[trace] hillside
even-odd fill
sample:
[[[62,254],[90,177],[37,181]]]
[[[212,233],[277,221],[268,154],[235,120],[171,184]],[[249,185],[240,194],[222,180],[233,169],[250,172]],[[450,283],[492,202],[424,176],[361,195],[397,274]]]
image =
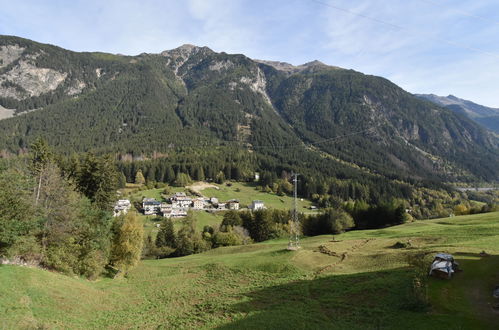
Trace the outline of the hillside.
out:
[[[380,230],[356,231],[334,236],[321,236],[303,239],[302,249],[296,252],[285,251],[286,241],[280,240],[245,246],[215,249],[205,253],[182,258],[144,261],[123,280],[102,279],[94,282],[73,278],[42,270],[11,266],[0,266],[0,308],[3,316],[0,321],[0,327],[95,328],[161,327],[172,328],[298,328],[362,329],[376,327],[387,329],[409,328],[414,329],[445,328],[494,329],[499,315],[491,309],[491,290],[499,282],[499,213],[477,215],[420,221]],[[451,280],[430,279],[429,286],[430,309],[425,311],[412,304],[410,292],[412,284],[411,272],[407,267],[407,256],[423,252],[434,253],[438,251],[446,251],[454,254],[464,271],[455,275]],[[342,258],[317,252],[320,245],[347,257]],[[398,249],[391,248],[397,242],[411,242],[411,247]],[[483,250],[491,255],[483,257],[478,254]]]
[[[447,97],[439,96],[432,94],[416,94],[416,96],[426,99],[437,104],[445,107],[457,113],[463,114],[492,131],[499,134],[499,109],[483,106],[470,101],[459,98],[449,94]]]
[[[475,123],[446,109],[413,96],[385,79],[326,65],[317,61],[294,67],[286,64],[253,60],[245,56],[214,52],[208,48],[187,45],[157,54],[142,54],[134,57],[97,53],[77,53],[19,38],[3,36],[0,40],[0,104],[3,116],[8,116],[15,110],[17,117],[0,120],[0,148],[4,154],[22,152],[38,136],[43,136],[58,150],[65,152],[82,152],[91,150],[145,158],[155,153],[165,153],[188,147],[205,150],[222,146],[257,153],[259,166],[270,161],[284,166],[287,170],[310,171],[310,164],[318,164],[313,172],[331,176],[359,177],[380,174],[390,180],[399,179],[462,181],[496,181],[499,177],[499,169],[495,165],[499,161],[498,140]]]

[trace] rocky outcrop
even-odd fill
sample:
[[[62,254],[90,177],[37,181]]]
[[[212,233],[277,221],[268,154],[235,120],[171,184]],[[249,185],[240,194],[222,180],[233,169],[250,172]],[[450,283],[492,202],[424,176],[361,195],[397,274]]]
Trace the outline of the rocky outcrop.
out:
[[[26,49],[17,45],[3,45],[5,46],[0,46],[0,68],[6,67],[7,66],[21,57],[21,55],[24,51]]]
[[[73,85],[69,87],[66,91],[67,95],[73,96],[81,93],[86,86],[86,85],[84,82],[77,80],[73,83]]]
[[[0,76],[0,96],[13,98],[17,100],[21,100],[27,98],[44,94],[54,90],[62,83],[64,82],[67,76],[67,73],[62,73],[52,69],[46,68],[40,68],[32,64],[29,59],[21,59],[11,70]]]
[[[15,109],[10,109],[4,108],[4,107],[0,105],[0,120],[8,118],[13,117],[15,113]]]
[[[260,69],[258,67],[256,73],[254,77],[241,77],[240,80],[241,83],[248,85],[253,92],[260,94],[269,105],[272,105],[271,101],[266,91],[266,84],[267,84],[265,76]]]

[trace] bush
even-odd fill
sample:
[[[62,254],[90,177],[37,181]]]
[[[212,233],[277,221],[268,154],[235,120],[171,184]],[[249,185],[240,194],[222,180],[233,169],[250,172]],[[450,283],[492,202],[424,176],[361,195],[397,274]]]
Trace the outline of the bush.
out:
[[[130,212],[125,216],[116,217],[113,226],[113,233],[114,233],[111,257],[111,264],[125,274],[139,262],[141,256],[143,244],[143,224],[137,216],[135,212]]]
[[[225,232],[226,232],[228,227],[241,226],[243,223],[241,218],[238,212],[234,210],[230,210],[224,214],[222,222],[220,226],[220,231]]]
[[[236,233],[232,232],[232,230],[227,231],[229,232],[222,232],[220,231],[216,233],[213,237],[213,241],[214,247],[227,246],[241,245],[243,243],[241,239]]]
[[[338,234],[343,232],[347,229],[354,227],[355,224],[352,217],[346,212],[342,210],[328,208],[324,210],[321,214],[315,215],[310,216],[306,218],[302,225],[302,229],[304,234],[310,236],[320,235],[325,234]]]

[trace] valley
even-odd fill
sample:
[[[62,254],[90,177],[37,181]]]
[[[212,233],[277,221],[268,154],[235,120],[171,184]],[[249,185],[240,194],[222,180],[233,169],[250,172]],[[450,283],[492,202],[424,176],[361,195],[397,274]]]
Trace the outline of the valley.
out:
[[[393,330],[405,326],[414,329],[426,329],[445,325],[449,328],[463,327],[468,328],[493,329],[499,316],[492,308],[492,289],[499,279],[497,272],[498,265],[499,213],[493,213],[415,222],[379,230],[355,231],[333,236],[329,235],[305,238],[299,251],[286,251],[287,240],[274,240],[251,245],[220,248],[200,254],[180,258],[143,261],[123,279],[113,280],[104,278],[92,281],[62,275],[44,270],[14,266],[0,266],[0,310],[10,318],[1,318],[0,327],[97,328],[128,328],[140,324],[142,328],[283,328],[308,328],[312,327],[338,329],[348,328],[361,329],[374,326]],[[449,280],[430,278],[428,284],[429,310],[414,303],[412,299],[412,271],[406,262],[420,253],[428,254],[427,261],[434,253],[444,251],[453,254],[464,270]],[[320,246],[347,256],[344,260],[317,251]],[[396,242],[411,242],[407,248],[392,248]],[[484,250],[488,256],[479,255]]]
[[[499,140],[496,128],[497,111],[453,96],[412,94],[387,79],[315,60],[299,65],[263,60],[189,44],[158,52],[124,55],[99,52],[78,52],[14,36],[0,35],[0,314],[0,329],[100,329],[104,328],[185,329],[211,328],[222,329],[495,329],[499,318],[499,301],[490,295],[499,282]],[[427,275],[436,253],[452,254],[461,267],[447,280]]]

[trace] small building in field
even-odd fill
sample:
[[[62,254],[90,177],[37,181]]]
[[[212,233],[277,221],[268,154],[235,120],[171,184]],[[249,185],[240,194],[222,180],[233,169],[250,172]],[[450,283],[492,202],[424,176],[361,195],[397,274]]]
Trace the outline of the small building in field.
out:
[[[142,205],[143,211],[145,215],[151,215],[156,214],[160,212],[161,204],[158,200],[157,202],[154,198],[144,198],[143,201]]]
[[[260,200],[254,200],[248,208],[254,211],[258,210],[265,209],[264,202]]]
[[[226,208],[226,203],[218,203],[217,206],[217,210],[225,210]]]
[[[192,203],[192,198],[188,196],[186,196],[186,194],[182,192],[177,192],[170,198],[171,204],[181,208],[190,207]]]
[[[239,200],[233,199],[234,200],[229,200],[227,203],[228,209],[231,210],[239,210],[240,205]]]
[[[113,215],[114,216],[126,215],[131,207],[131,204],[129,200],[119,200],[115,203]]]
[[[202,198],[196,198],[192,200],[192,207],[193,209],[202,210],[204,208],[205,204],[205,200]]]
[[[187,216],[188,208],[173,208],[171,212],[170,217],[173,218],[183,217]]]
[[[160,207],[160,211],[163,215],[164,217],[165,213],[167,213],[171,212],[172,208],[173,208],[172,204],[167,203],[163,202],[164,203],[161,203]]]

